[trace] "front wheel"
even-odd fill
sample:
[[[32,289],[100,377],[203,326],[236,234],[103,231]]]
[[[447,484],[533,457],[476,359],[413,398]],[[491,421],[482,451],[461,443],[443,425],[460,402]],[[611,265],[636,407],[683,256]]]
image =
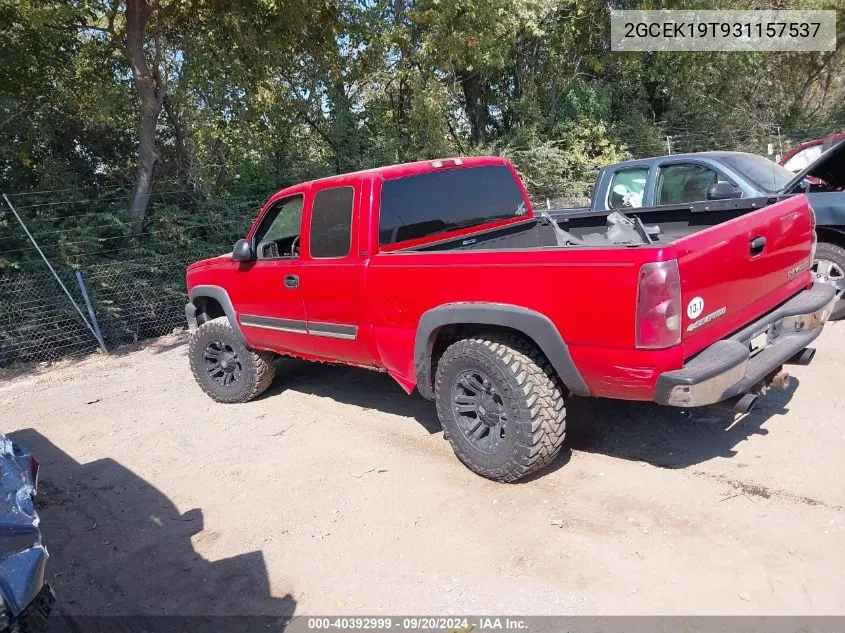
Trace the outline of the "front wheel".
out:
[[[188,353],[192,372],[197,383],[215,401],[223,403],[240,403],[249,401],[264,392],[271,384],[275,374],[274,357],[272,353],[251,351],[236,336],[226,316],[204,322],[191,336]]]
[[[489,335],[460,340],[446,348],[438,364],[435,380],[435,397],[439,419],[457,457],[472,471],[487,478],[503,482],[513,482],[540,469],[553,461],[560,451],[565,435],[564,389],[557,375],[541,352],[531,343],[515,335],[494,333]]]
[[[834,321],[845,317],[845,249],[833,243],[820,242],[817,246],[812,271],[816,282],[835,286],[837,290],[837,299],[831,317]]]

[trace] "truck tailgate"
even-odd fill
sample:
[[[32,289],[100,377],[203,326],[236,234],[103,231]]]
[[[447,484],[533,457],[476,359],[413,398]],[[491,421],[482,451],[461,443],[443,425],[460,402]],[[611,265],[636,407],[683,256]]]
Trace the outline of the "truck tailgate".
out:
[[[675,244],[681,281],[684,356],[689,357],[777,306],[811,283],[810,261],[814,230],[814,217],[806,196],[801,194],[679,240]]]

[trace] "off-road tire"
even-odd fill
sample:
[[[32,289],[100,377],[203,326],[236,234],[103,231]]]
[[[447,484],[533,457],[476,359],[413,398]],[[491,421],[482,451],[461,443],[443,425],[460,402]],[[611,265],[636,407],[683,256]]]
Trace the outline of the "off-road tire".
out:
[[[188,353],[192,372],[196,381],[204,392],[217,402],[226,403],[242,403],[253,399],[265,391],[271,384],[275,375],[274,357],[272,353],[255,351],[248,348],[235,336],[227,317],[223,316],[203,323],[191,336]],[[214,341],[220,341],[231,347],[236,353],[241,366],[241,375],[237,382],[225,387],[213,381],[204,367],[204,354],[207,345]]]
[[[514,482],[550,464],[560,452],[565,436],[565,388],[547,359],[533,344],[518,336],[505,333],[491,333],[451,343],[438,362],[435,379],[435,397],[438,415],[446,437],[460,461],[476,474],[500,482]],[[453,410],[453,385],[460,375],[469,369],[481,370],[489,377],[501,397],[508,414],[502,445],[492,455],[481,451],[468,440],[460,429]]]
[[[826,242],[818,242],[815,254],[816,259],[823,259],[832,262],[838,266],[840,270],[845,271],[845,249],[838,245]],[[839,320],[845,318],[845,295],[842,295],[834,305],[834,309],[830,318],[833,320]]]

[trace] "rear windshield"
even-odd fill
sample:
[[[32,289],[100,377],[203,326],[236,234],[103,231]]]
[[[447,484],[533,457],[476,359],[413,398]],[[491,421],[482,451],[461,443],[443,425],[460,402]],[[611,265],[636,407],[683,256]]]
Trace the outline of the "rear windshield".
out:
[[[758,189],[766,193],[777,193],[795,176],[792,172],[780,165],[761,156],[745,154],[727,155],[723,157],[724,162],[733,168]]]
[[[526,211],[521,191],[508,167],[504,165],[494,165],[437,171],[385,181],[382,186],[379,233],[379,244],[384,245],[419,238],[451,230],[524,215]]]

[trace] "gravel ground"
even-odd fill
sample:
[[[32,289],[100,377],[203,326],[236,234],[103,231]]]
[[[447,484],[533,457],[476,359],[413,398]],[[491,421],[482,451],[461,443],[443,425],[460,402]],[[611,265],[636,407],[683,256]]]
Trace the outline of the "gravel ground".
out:
[[[768,394],[754,413],[737,419],[712,409],[687,413],[645,404],[576,399],[570,400],[566,449],[549,470],[514,485],[495,484],[473,475],[458,462],[441,433],[432,403],[407,395],[387,376],[358,369],[280,360],[276,382],[266,395],[248,405],[216,405],[199,390],[189,373],[184,336],[164,337],[138,350],[58,364],[0,382],[3,430],[35,453],[42,463],[39,499],[44,537],[50,551],[49,576],[66,614],[413,614],[434,613],[603,614],[845,614],[845,486],[845,356],[845,323],[827,327],[812,366],[792,368],[793,388]]]

